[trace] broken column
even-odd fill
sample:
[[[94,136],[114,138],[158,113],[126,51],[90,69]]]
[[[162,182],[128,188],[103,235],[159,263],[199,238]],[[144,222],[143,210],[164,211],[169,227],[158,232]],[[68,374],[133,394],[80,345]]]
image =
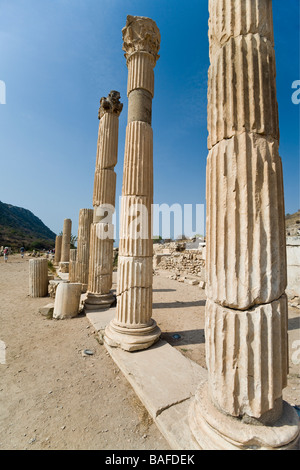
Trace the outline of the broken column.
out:
[[[58,319],[63,319],[72,318],[78,315],[79,311],[81,294],[81,283],[66,283],[62,282],[57,286],[54,305],[53,318]]]
[[[60,235],[56,236],[55,247],[55,251],[54,264],[57,265],[58,265],[61,259],[61,255],[62,241],[62,237],[63,236]]]
[[[96,163],[94,182],[93,203],[93,223],[91,223],[89,268],[87,298],[84,305],[86,310],[99,310],[105,308],[109,308],[115,300],[111,290],[112,286],[114,229],[112,222],[112,218],[115,205],[116,175],[114,168],[117,162],[118,152],[118,138],[119,118],[123,105],[120,101],[120,96],[119,92],[112,90],[107,97],[100,98],[100,107],[98,116],[100,120],[99,126]]]
[[[93,209],[80,209],[79,214],[78,234],[77,243],[77,249],[76,272],[75,276],[76,282],[82,283],[82,292],[86,292],[88,283],[89,265],[90,238],[91,225],[93,221]]]
[[[32,297],[46,297],[48,294],[48,260],[44,258],[40,258],[38,259],[33,259],[29,260],[29,295]]]
[[[63,232],[62,238],[61,257],[60,263],[59,265],[62,272],[68,272],[68,265],[70,257],[70,251],[71,233],[72,223],[71,219],[64,219]]]
[[[208,86],[208,141],[209,153],[207,163],[207,245],[206,255],[207,291],[205,336],[208,383],[200,386],[189,415],[191,429],[202,449],[290,449],[294,447],[299,434],[297,413],[282,398],[282,390],[287,384],[288,361],[285,235],[283,184],[281,160],[278,152],[279,138],[271,0],[209,0],[209,12],[210,63]]]
[[[131,351],[147,348],[159,339],[161,333],[152,317],[152,289],[153,275],[152,260],[153,248],[151,218],[151,208],[153,200],[153,136],[151,124],[152,106],[152,100],[154,93],[154,71],[160,46],[160,33],[154,21],[148,18],[128,16],[126,25],[123,29],[123,44],[128,70],[128,122],[126,134],[121,214],[118,268],[117,305],[116,316],[105,330],[105,340],[108,345]]]

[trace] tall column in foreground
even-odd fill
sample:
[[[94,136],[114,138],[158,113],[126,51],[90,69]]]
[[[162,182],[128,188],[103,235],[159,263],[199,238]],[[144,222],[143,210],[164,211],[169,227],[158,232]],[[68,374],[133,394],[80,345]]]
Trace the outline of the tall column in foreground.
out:
[[[90,310],[97,310],[110,307],[114,300],[114,297],[111,291],[112,284],[113,262],[113,244],[114,228],[112,222],[112,217],[115,205],[116,175],[114,168],[117,163],[118,151],[118,138],[119,118],[123,105],[120,101],[120,94],[116,91],[111,91],[106,99],[104,96],[100,101],[99,118],[100,120],[99,127],[96,166],[95,171],[93,201],[94,212],[90,235],[90,250],[88,284],[88,291],[87,298],[85,302],[85,309]]]
[[[195,401],[190,410],[190,423],[193,434],[203,449],[290,449],[294,446],[299,434],[298,417],[291,406],[282,400],[282,389],[286,386],[288,365],[287,324],[285,229],[282,166],[278,151],[279,137],[275,75],[275,64],[271,0],[209,0],[210,67],[208,85],[208,141],[209,153],[207,163],[207,293],[205,334],[206,338],[206,358],[208,370],[208,384],[202,385],[197,392]]]
[[[82,291],[86,292],[88,284],[89,264],[90,240],[91,225],[93,221],[93,209],[80,209],[79,214],[78,232],[77,245],[77,255],[75,269],[75,280],[82,284]]]
[[[153,200],[153,135],[151,126],[152,100],[154,93],[154,71],[160,46],[160,33],[154,21],[148,18],[128,16],[126,25],[123,31],[123,47],[127,61],[128,73],[128,122],[126,134],[122,196],[120,236],[118,267],[117,307],[116,317],[107,327],[105,333],[105,340],[108,345],[131,351],[147,348],[159,339],[160,331],[152,317],[152,278],[153,274],[152,261],[153,246],[151,220],[151,208]]]

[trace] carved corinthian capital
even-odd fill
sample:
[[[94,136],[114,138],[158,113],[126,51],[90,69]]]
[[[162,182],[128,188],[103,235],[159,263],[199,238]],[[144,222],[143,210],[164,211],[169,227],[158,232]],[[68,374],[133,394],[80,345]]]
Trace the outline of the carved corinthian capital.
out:
[[[150,18],[128,15],[127,17],[126,26],[122,29],[123,41],[123,49],[125,52],[125,56],[127,60],[134,52],[146,52],[152,55],[155,63],[159,57],[158,53],[160,46],[160,41],[161,39],[160,32],[155,22]]]
[[[109,93],[108,97],[102,97],[100,100],[100,106],[98,116],[100,120],[104,114],[107,113],[111,113],[116,115],[119,116],[122,110],[123,106],[123,105],[120,101],[120,93],[117,91],[113,90]]]

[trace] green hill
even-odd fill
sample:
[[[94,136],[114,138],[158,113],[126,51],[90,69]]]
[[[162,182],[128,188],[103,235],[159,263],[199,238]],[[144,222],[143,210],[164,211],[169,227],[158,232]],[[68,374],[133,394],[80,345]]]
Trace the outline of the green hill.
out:
[[[56,235],[37,217],[33,213],[26,209],[8,204],[0,202],[0,246],[9,246],[14,250],[19,250],[22,245],[27,250],[51,249],[54,248]]]

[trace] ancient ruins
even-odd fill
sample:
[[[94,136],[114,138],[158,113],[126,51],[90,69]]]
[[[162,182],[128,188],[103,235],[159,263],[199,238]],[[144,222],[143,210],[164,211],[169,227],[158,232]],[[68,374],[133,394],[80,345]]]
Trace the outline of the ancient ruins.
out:
[[[118,140],[119,118],[123,107],[119,92],[114,90],[100,100],[96,166],[94,180],[93,209],[80,209],[77,249],[70,249],[72,220],[64,219],[63,235],[56,237],[54,262],[61,280],[53,280],[48,293],[54,300],[53,319],[72,318],[80,313],[99,312],[99,319],[112,315],[101,330],[105,346],[115,360],[129,367],[132,362],[154,357],[157,351],[162,332],[152,315],[152,297],[153,275],[158,267],[169,270],[174,279],[206,289],[205,340],[207,371],[199,372],[201,378],[196,389],[182,398],[181,430],[175,432],[182,448],[213,450],[236,450],[240,449],[287,450],[296,448],[299,437],[299,418],[293,407],[282,399],[283,389],[287,386],[288,363],[288,343],[287,326],[288,316],[286,242],[282,166],[279,154],[279,130],[275,78],[276,74],[271,0],[209,0],[209,55],[207,124],[209,130],[206,185],[207,219],[205,244],[189,250],[184,244],[157,245],[153,256],[151,209],[153,202],[153,155],[152,100],[154,96],[154,73],[161,41],[159,29],[153,19],[130,15],[122,32],[128,76],[127,94],[128,107],[123,176],[120,237],[118,256],[116,297],[112,290],[114,229],[112,219],[116,194],[116,175],[114,168],[118,159]],[[30,296],[46,296],[48,287],[47,259],[32,259],[29,266]],[[160,428],[168,435],[176,427],[162,422],[161,410],[154,415]],[[194,367],[189,363],[181,369],[186,372]],[[131,373],[131,385],[135,378]]]

